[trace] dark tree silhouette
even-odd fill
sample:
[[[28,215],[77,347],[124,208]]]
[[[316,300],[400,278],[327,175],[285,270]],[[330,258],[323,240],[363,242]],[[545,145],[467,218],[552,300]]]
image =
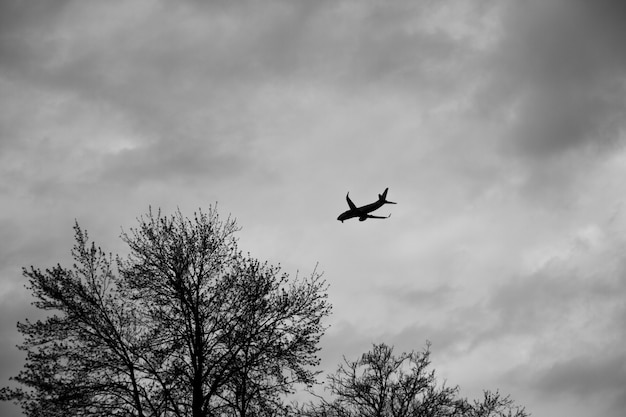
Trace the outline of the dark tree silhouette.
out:
[[[334,374],[328,376],[329,387],[332,397],[328,399],[315,393],[320,401],[300,407],[299,415],[310,417],[506,417],[528,417],[523,407],[516,407],[510,398],[501,396],[498,392],[485,391],[483,400],[470,402],[458,396],[459,387],[437,386],[434,370],[427,372],[430,362],[430,346],[428,342],[425,350],[421,352],[402,353],[397,357],[393,355],[393,348],[384,344],[375,344],[369,352],[363,354],[360,359],[353,361],[345,359]]]
[[[207,213],[199,212],[190,220],[179,212],[168,217],[150,212],[139,219],[139,227],[121,235],[131,250],[127,259],[113,258],[88,241],[87,233],[75,224],[76,243],[72,252],[76,263],[69,269],[59,266],[43,271],[32,267],[24,270],[39,309],[53,313],[42,321],[18,323],[18,329],[26,338],[20,349],[27,352],[25,369],[14,379],[22,387],[1,389],[0,399],[17,401],[28,416],[265,416],[285,414],[289,408],[283,401],[297,383],[312,385],[316,374],[318,342],[325,329],[320,321],[331,312],[326,297],[327,286],[316,270],[308,277],[291,279],[276,267],[258,261],[238,251],[234,234],[238,229],[234,220],[221,221],[212,207]]]

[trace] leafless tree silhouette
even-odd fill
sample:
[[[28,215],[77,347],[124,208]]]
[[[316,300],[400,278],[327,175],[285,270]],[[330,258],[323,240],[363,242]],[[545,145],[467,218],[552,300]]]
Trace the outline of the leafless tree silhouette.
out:
[[[321,321],[331,311],[326,296],[327,285],[316,270],[306,278],[291,278],[276,268],[239,252],[234,235],[238,229],[234,220],[221,221],[215,209],[211,207],[207,213],[199,212],[190,220],[179,213],[167,217],[151,211],[139,219],[139,227],[121,235],[131,250],[127,259],[114,258],[90,243],[86,232],[75,224],[76,243],[72,252],[76,263],[70,269],[59,266],[43,271],[32,267],[24,270],[39,309],[53,313],[42,321],[18,323],[18,329],[26,337],[21,349],[27,352],[26,367],[14,380],[22,387],[1,389],[0,398],[19,402],[27,416],[265,416],[286,414],[285,394],[292,392],[295,383],[313,384],[316,373],[318,342],[325,329]]]
[[[333,398],[329,399],[317,394],[319,402],[307,404],[299,409],[300,416],[310,417],[506,417],[528,417],[523,407],[516,407],[510,398],[501,396],[498,392],[485,391],[483,400],[471,402],[458,396],[459,387],[437,386],[434,370],[427,371],[430,361],[430,344],[427,343],[426,349],[421,352],[402,353],[398,356],[393,355],[393,348],[385,344],[376,344],[357,361],[350,361],[344,358],[344,363],[339,366],[336,372],[328,377],[329,388]]]

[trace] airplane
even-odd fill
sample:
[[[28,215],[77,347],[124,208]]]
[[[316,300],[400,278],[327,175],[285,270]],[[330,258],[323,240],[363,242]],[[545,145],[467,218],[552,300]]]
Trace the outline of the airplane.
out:
[[[343,223],[343,221],[354,217],[358,217],[359,221],[363,221],[369,218],[384,219],[389,217],[392,215],[386,216],[380,216],[370,215],[369,213],[381,207],[385,204],[397,204],[397,203],[388,201],[385,199],[389,188],[386,188],[384,192],[378,195],[379,198],[376,202],[362,206],[357,208],[354,204],[349,197],[349,192],[346,196],[347,202],[350,208],[350,209],[346,211],[339,215],[337,219]]]

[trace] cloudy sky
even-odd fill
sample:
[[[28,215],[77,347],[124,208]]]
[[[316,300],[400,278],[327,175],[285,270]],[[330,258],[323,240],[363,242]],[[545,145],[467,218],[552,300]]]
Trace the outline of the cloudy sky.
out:
[[[119,235],[152,205],[170,213],[178,207],[186,215],[217,202],[219,213],[238,218],[240,247],[262,260],[281,264],[286,272],[310,274],[317,262],[329,284],[334,309],[323,344],[324,369],[334,369],[343,354],[354,358],[377,341],[395,345],[397,350],[422,349],[426,340],[432,341],[433,363],[441,380],[460,385],[464,396],[479,397],[482,389],[501,389],[537,416],[622,416],[626,405],[626,152],[626,3],[615,0],[262,1],[33,1],[0,0],[0,386],[20,370],[24,356],[13,347],[21,340],[14,323],[34,314],[20,267],[68,264],[75,218],[105,250],[125,254]],[[384,206],[378,213],[393,215],[387,220],[337,222],[348,192],[357,205],[371,202],[386,186],[395,206]],[[0,414],[11,417],[20,415],[16,408],[3,403]]]

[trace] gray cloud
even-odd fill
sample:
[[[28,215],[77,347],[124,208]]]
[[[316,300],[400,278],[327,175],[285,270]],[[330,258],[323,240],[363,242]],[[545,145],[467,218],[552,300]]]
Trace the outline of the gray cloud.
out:
[[[276,102],[271,118],[293,113],[294,100],[304,100],[303,95],[281,99],[272,96],[301,90],[343,92],[356,97],[345,104],[369,102],[366,91],[389,91],[423,101],[438,100],[443,91],[453,92],[465,79],[456,75],[459,63],[467,59],[469,50],[461,40],[444,30],[445,24],[429,29],[423,28],[442,7],[431,3],[399,3],[391,7],[357,2],[319,2],[304,6],[292,2],[278,1],[262,4],[255,2],[230,3],[226,2],[135,3],[127,9],[111,7],[95,2],[67,2],[51,11],[43,7],[14,6],[6,12],[20,16],[21,25],[9,25],[5,30],[6,47],[1,53],[12,59],[0,59],[0,66],[10,87],[19,94],[25,84],[45,95],[27,100],[38,104],[22,112],[35,118],[35,126],[62,125],[74,128],[86,119],[101,130],[99,135],[78,129],[69,146],[122,137],[130,144],[118,152],[97,151],[79,160],[62,155],[66,166],[75,166],[86,160],[91,173],[79,177],[97,179],[102,168],[104,180],[127,177],[133,182],[154,173],[160,178],[206,174],[210,176],[223,169],[222,175],[249,166],[254,157],[245,153],[255,145],[275,140],[272,129],[278,122],[261,119],[269,114],[258,109]],[[22,139],[24,122],[13,119],[6,122],[8,136]],[[69,132],[38,130],[29,133],[38,140],[43,136],[56,143]],[[45,96],[65,97],[62,103],[46,103]],[[236,153],[224,151],[223,144],[235,142]],[[317,138],[298,139],[299,132],[288,132],[295,142]],[[53,189],[46,178],[37,189]],[[45,116],[52,106],[59,113],[53,117]],[[472,19],[478,19],[481,13],[471,13]],[[312,112],[324,112],[313,104]],[[377,103],[368,104],[374,114]]]
[[[495,335],[512,334],[532,334],[561,331],[578,325],[581,320],[586,321],[590,317],[595,317],[593,321],[586,324],[589,335],[604,332],[606,326],[614,331],[613,336],[626,341],[626,333],[619,323],[624,312],[621,302],[626,296],[626,260],[615,250],[623,245],[618,231],[608,231],[612,234],[610,243],[603,243],[602,247],[587,247],[585,243],[578,240],[574,241],[569,253],[556,255],[531,275],[520,276],[497,287],[490,297],[488,308],[498,319],[498,325],[490,331]]]
[[[601,226],[578,232],[565,247],[560,249],[533,273],[519,276],[496,287],[485,307],[490,316],[497,318],[490,328],[484,328],[479,337],[482,343],[500,339],[533,340],[532,346],[517,348],[529,356],[523,365],[515,365],[502,374],[502,381],[531,392],[536,396],[556,402],[592,401],[600,407],[607,407],[606,415],[621,416],[619,405],[624,402],[626,371],[622,346],[626,343],[626,332],[623,325],[626,312],[623,302],[626,296],[626,262],[622,253],[624,245],[623,218],[619,213]]]
[[[431,289],[423,289],[411,288],[407,286],[398,287],[392,286],[387,286],[378,290],[392,299],[398,301],[405,303],[409,306],[413,306],[417,308],[430,307],[440,305],[449,300],[450,296],[457,291],[446,284],[443,284]]]
[[[514,368],[504,374],[501,381],[528,392],[529,398],[540,398],[544,404],[550,404],[553,412],[557,410],[564,411],[571,407],[570,413],[574,413],[578,410],[588,408],[601,415],[609,417],[622,417],[626,396],[626,370],[623,350],[618,347],[614,350],[608,352],[600,347],[590,353],[560,360],[545,366],[537,368],[528,364]]]
[[[316,4],[300,7],[294,3],[277,1],[263,4],[245,2],[235,5],[219,2],[199,6],[194,3],[158,4],[124,13],[108,7],[70,3],[49,10],[43,6],[10,7],[6,15],[14,15],[20,23],[6,26],[4,55],[13,58],[0,60],[18,76],[58,89],[65,88],[90,101],[106,101],[132,115],[134,123],[159,133],[176,132],[176,127],[188,123],[192,114],[218,121],[227,111],[245,115],[248,100],[262,84],[321,83],[339,88],[390,87],[422,99],[437,100],[443,92],[461,91],[481,77],[476,63],[486,52],[468,46],[467,39],[438,28],[424,29],[429,18],[445,8],[428,3],[400,3],[387,7],[349,2]],[[512,112],[511,147],[528,156],[541,157],[599,142],[613,143],[619,130],[625,106],[623,78],[626,60],[620,42],[625,32],[619,20],[624,10],[613,2],[550,2],[513,3],[502,8],[506,13],[502,21],[503,37],[487,70],[491,75],[488,94],[476,96],[476,107],[487,106]],[[475,11],[469,11],[465,17],[476,23],[494,5],[483,1]],[[463,66],[465,75],[459,78],[458,66]]]
[[[622,45],[626,32],[623,23],[626,13],[619,2],[604,0],[596,2],[552,0],[546,1],[531,0],[524,2],[500,2],[495,6],[497,27],[493,42],[466,61],[474,88],[468,91],[470,103],[462,116],[479,121],[482,128],[488,120],[495,129],[493,136],[500,161],[506,161],[507,168],[494,175],[515,176],[518,180],[510,191],[518,193],[526,201],[561,209],[571,207],[580,197],[583,182],[623,145],[626,115],[626,54]]]
[[[6,29],[7,57],[16,49],[20,56],[2,61],[4,65],[32,81],[47,83],[52,88],[68,88],[92,98],[115,100],[118,105],[126,104],[157,108],[163,103],[183,104],[201,94],[218,101],[227,90],[233,98],[242,89],[259,82],[287,84],[299,80],[332,82],[337,87],[356,83],[361,87],[397,81],[404,87],[431,89],[436,84],[440,89],[455,79],[445,69],[464,55],[462,43],[440,30],[430,32],[419,29],[436,8],[431,5],[400,3],[394,5],[318,2],[308,5],[278,1],[268,3],[242,2],[235,5],[215,1],[202,6],[187,2],[153,4],[149,7],[125,12],[84,2],[69,3],[51,13],[41,12],[36,8],[17,8],[6,13],[24,15],[23,25],[11,25]]]
[[[600,352],[593,356],[578,357],[559,362],[540,372],[536,377],[534,388],[543,395],[549,397],[560,394],[567,394],[579,397],[587,397],[598,391],[609,391],[622,396],[626,395],[626,356],[620,355],[606,357]]]
[[[64,0],[53,2],[36,0],[25,3],[18,0],[3,0],[0,4],[0,68],[16,71],[20,71],[29,66],[37,64],[40,57],[32,53],[32,48],[45,53],[47,47],[51,45],[53,39],[44,35],[52,33],[53,25],[57,18],[64,13],[66,7],[70,4],[71,0]]]
[[[504,35],[496,53],[496,87],[503,95],[498,98],[500,106],[505,102],[512,121],[512,146],[528,156],[540,158],[590,146],[602,149],[618,139],[619,128],[626,113],[626,102],[624,98],[624,77],[626,73],[626,54],[622,45],[626,32],[623,22],[626,17],[626,10],[620,2],[610,1],[587,2],[554,0],[550,1],[511,2],[502,23]]]
[[[104,164],[106,167],[101,179],[107,180],[112,179],[123,182],[140,183],[145,181],[172,182],[183,180],[188,183],[195,178],[204,181],[238,175],[248,168],[251,163],[247,160],[248,155],[229,154],[214,148],[218,147],[199,140],[160,140],[153,145],[143,145],[133,149],[120,151],[107,157]]]

